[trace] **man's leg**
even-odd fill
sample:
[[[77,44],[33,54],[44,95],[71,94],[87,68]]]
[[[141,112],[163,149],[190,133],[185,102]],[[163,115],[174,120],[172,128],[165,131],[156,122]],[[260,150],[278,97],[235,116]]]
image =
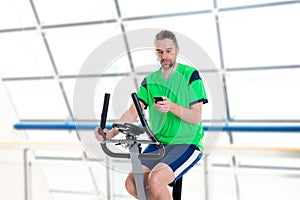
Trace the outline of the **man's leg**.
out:
[[[168,185],[173,182],[176,178],[177,179],[181,177],[199,161],[202,155],[202,154],[199,150],[195,145],[190,145],[183,144],[179,145],[170,145],[166,146],[167,153],[165,157],[150,171],[148,179],[148,183],[150,192],[152,199],[172,199],[171,193],[169,191]]]
[[[163,163],[158,163],[151,171],[149,174],[147,182],[148,186],[148,192],[150,199],[163,200],[165,200],[172,199],[172,196],[168,188],[168,184],[172,183],[174,181],[175,177],[173,171],[167,164]]]
[[[170,199],[171,200],[172,198],[171,194],[168,188],[168,184],[172,182],[173,181],[175,177],[173,172],[171,168],[167,165],[163,163],[160,163],[156,165],[154,169],[149,172],[149,170],[147,167],[143,166],[145,184],[148,198],[149,200],[154,199],[161,199],[166,200]],[[137,193],[134,180],[134,176],[133,172],[130,172],[127,178],[125,183],[126,189],[128,192],[130,194],[137,199],[138,199]]]
[[[138,199],[138,197],[135,184],[134,175],[132,171],[128,174],[126,181],[125,182],[125,186],[128,193],[137,199]],[[143,166],[142,167],[144,174],[144,179],[146,187],[147,189],[147,181],[149,173],[150,170],[147,167]]]

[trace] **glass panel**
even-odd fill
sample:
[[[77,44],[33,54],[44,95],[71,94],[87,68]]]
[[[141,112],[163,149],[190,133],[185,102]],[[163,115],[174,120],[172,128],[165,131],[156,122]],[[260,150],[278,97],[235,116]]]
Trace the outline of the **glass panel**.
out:
[[[81,78],[77,84],[87,84],[92,83],[96,85],[89,86],[94,88],[95,92],[91,100],[86,101],[93,104],[94,110],[95,116],[94,114],[95,119],[87,119],[89,120],[100,119],[100,117],[103,105],[104,93],[111,93],[110,99],[110,103],[108,112],[107,119],[113,119],[118,120],[121,116],[129,107],[132,100],[130,95],[135,89],[133,78],[129,76],[122,76],[118,77],[110,77],[88,78]],[[74,96],[75,84],[76,79],[64,79],[63,82],[68,99],[73,109],[74,109],[73,105],[74,99],[72,98],[80,98],[78,97],[87,98],[88,94],[83,93],[79,95]],[[82,116],[76,116],[77,118]]]
[[[141,49],[133,51],[131,53],[132,58],[135,69],[135,71],[139,73],[152,72],[156,70],[160,67],[158,62],[157,59],[154,49],[146,48],[145,49]]]
[[[38,141],[38,142],[42,141],[51,142],[77,142],[78,140],[75,131],[71,131],[55,130],[42,130],[44,131],[38,130],[26,130],[26,134],[29,140],[34,141]]]
[[[74,110],[73,106],[74,100],[73,101],[74,95],[75,85],[76,79],[71,79],[72,78],[68,79],[61,79],[61,81],[63,85],[68,101],[71,107],[73,112],[74,112]],[[83,93],[82,96],[85,96]]]
[[[44,176],[47,181],[49,189],[54,190],[76,192],[89,193],[93,194],[94,190],[94,186],[91,177],[90,171],[88,166],[86,162],[78,161],[45,160],[40,160],[39,163],[42,170]],[[106,180],[104,175],[106,171],[101,168],[98,169],[103,171],[101,180]]]
[[[87,0],[78,0],[74,1],[70,0],[63,0],[65,1],[55,0],[50,1],[44,0],[36,0],[34,1],[41,23],[41,24],[45,25],[66,23],[81,22],[95,21],[102,20],[113,19],[117,16],[115,8],[114,1],[109,1]]]
[[[265,133],[261,132],[261,133],[254,132],[250,133],[250,132],[245,133],[241,132],[234,132],[233,135],[234,136],[233,140],[235,145],[242,146],[247,146],[268,147],[286,147],[295,148],[299,147],[300,135],[300,134],[294,133],[286,133],[288,132],[282,133]],[[251,140],[248,139],[251,138]]]
[[[211,199],[216,199],[216,200],[220,199],[225,200],[237,200],[236,195],[236,183],[235,178],[233,174],[229,168],[226,168],[217,167],[213,168],[209,168],[209,172],[208,176],[209,180],[207,181],[211,184],[207,185],[209,194]]]
[[[176,13],[186,12],[193,11],[207,10],[212,8],[212,1],[206,0],[201,1],[193,0],[179,1],[181,0],[167,0],[163,1],[157,0],[148,1],[138,0],[120,0],[119,3],[122,13],[122,17],[125,18],[140,16],[154,15]]]
[[[96,93],[94,99],[94,105],[96,116],[99,116],[99,111],[102,110],[103,101],[104,93],[107,92],[111,94],[111,98],[110,107],[111,111],[109,111],[108,115],[108,119],[114,119],[118,120],[124,112],[128,109],[132,102],[132,99],[130,94],[136,90],[135,84],[133,78],[130,76],[124,76],[122,77],[105,77],[98,81],[98,84],[96,89]]]
[[[38,157],[42,157],[45,158],[50,157],[50,158],[55,160],[64,159],[78,159],[82,158],[84,154],[83,150],[80,149],[76,150],[75,147],[73,148],[66,148],[63,146],[68,146],[73,147],[71,146],[76,146],[76,144],[73,144],[69,142],[64,143],[62,142],[57,142],[60,144],[56,144],[51,142],[40,142],[41,145],[43,145],[47,146],[48,145],[53,147],[49,149],[51,150],[43,150],[37,149],[39,150],[34,150],[34,155]],[[56,135],[59,139],[61,137],[55,133],[52,135]],[[38,133],[42,136],[43,136],[43,133],[42,132]],[[56,147],[57,149],[53,148]]]
[[[218,7],[221,8],[226,7],[241,6],[245,6],[250,5],[248,6],[255,5],[264,4],[268,3],[272,3],[287,2],[291,2],[291,0],[245,0],[241,1],[231,0],[217,0]]]
[[[71,200],[69,199],[76,200],[95,200],[95,196],[92,192],[90,193],[83,192],[81,193],[76,191],[66,192],[61,192],[57,191],[57,192],[54,191],[51,196],[52,199],[57,200]]]
[[[260,166],[264,168],[277,168],[283,170],[287,168],[297,168],[300,164],[300,160],[294,158],[297,153],[299,145],[300,135],[296,133],[282,132],[234,132],[233,135],[233,141],[234,145],[239,146],[246,146],[251,153],[251,157],[247,152],[241,156],[237,156],[237,160],[240,166]],[[251,140],[248,139],[251,138]]]
[[[35,81],[22,81],[6,82],[6,84],[12,100],[21,119],[62,119],[64,120],[69,118],[69,115],[60,89],[58,83],[54,80],[37,80]]]
[[[124,73],[128,73],[132,71],[131,68],[129,61],[129,57],[124,48],[124,51],[122,55],[116,55],[115,59],[111,61],[112,62],[108,64],[103,72],[103,74],[116,73],[114,74]],[[119,48],[122,48],[120,44]],[[100,58],[99,60],[101,60]]]
[[[299,151],[294,151],[282,148],[278,148],[274,147],[273,151],[263,150],[263,147],[260,151],[254,147],[252,150],[251,156],[245,157],[239,156],[238,155],[236,159],[240,167],[254,167],[268,169],[275,169],[283,171],[285,170],[289,171],[290,170],[299,170],[300,160],[297,158],[295,158],[295,153],[299,155]],[[291,155],[290,157],[288,156]]]
[[[76,148],[76,145],[71,143],[75,142],[74,143],[78,142],[78,138],[75,131],[53,130],[26,130],[26,136],[28,140],[37,142],[36,143],[36,145],[40,145],[41,149],[37,148],[38,149],[34,151],[35,156],[41,156],[45,157],[49,156],[58,158],[62,157],[81,158],[83,155],[83,151],[80,147]],[[47,150],[47,146],[55,146],[53,147]],[[53,148],[56,146],[58,148]]]
[[[230,145],[230,141],[228,132],[222,132],[222,133],[219,138],[217,145],[223,146],[227,146]]]
[[[49,44],[51,50],[60,74],[63,75],[77,75],[79,72],[83,64],[90,54],[104,42],[116,35],[121,33],[120,26],[114,23],[115,24],[105,24],[89,26],[77,27],[70,28],[50,29],[46,30],[46,37],[48,38]],[[112,68],[116,70],[122,69],[122,71],[117,71],[120,72],[129,71],[128,66],[126,62],[126,57],[122,57],[113,63],[115,65],[120,65],[120,61],[125,61],[124,65],[122,65],[122,68],[118,67]],[[124,42],[118,47],[125,50],[123,51],[126,52]],[[99,62],[101,62],[101,58],[99,55]],[[109,48],[108,52],[112,50]]]
[[[192,168],[184,175],[183,180],[182,191],[182,195],[181,199],[190,199],[205,200],[205,184],[204,180],[205,180],[204,174],[204,170],[202,166],[203,162],[203,156],[202,159]]]
[[[0,153],[0,167],[1,177],[0,181],[1,189],[1,199],[24,199],[24,185],[22,179],[24,176],[23,169],[24,171],[23,164],[24,162],[23,153],[19,148],[17,149],[6,149],[2,147],[1,146]],[[2,132],[1,137],[1,142],[3,142],[3,138],[4,132]],[[1,127],[2,125],[2,120],[1,122]]]
[[[0,25],[0,29],[19,28],[34,26],[35,25],[35,21],[31,6],[29,1],[17,0],[12,1],[10,0],[1,0],[0,3],[0,20],[1,18]]]
[[[202,80],[204,84],[205,89],[208,101],[208,103],[207,104],[203,104],[202,109],[202,119],[205,120],[209,121],[214,120],[221,120],[219,119],[215,119],[217,111],[215,109],[218,102],[218,100],[212,98],[212,93],[215,91],[212,91],[213,87],[214,86],[210,86],[205,79],[210,77],[205,77],[205,75],[209,76],[209,73],[202,73],[200,70],[200,75]],[[211,73],[211,74],[215,75],[212,73]],[[218,117],[220,117],[219,115]],[[207,125],[209,125],[208,123]]]
[[[291,172],[285,176],[286,173],[282,174],[274,172],[276,171],[271,172],[263,171],[258,172],[253,170],[252,172],[244,173],[239,176],[240,190],[240,194],[241,199],[247,200],[258,199],[287,199],[287,195],[289,196],[288,199],[297,200],[299,196],[299,190],[300,184],[299,173],[297,172],[293,173]],[[278,184],[282,182],[284,184]]]
[[[0,73],[3,78],[12,77],[17,77],[48,76],[53,75],[53,72],[49,57],[47,53],[46,48],[43,41],[41,36],[38,32],[30,31],[22,31],[24,32],[4,33],[0,34],[0,54],[6,56],[1,56],[0,63]]]
[[[114,198],[117,199],[123,199],[121,200],[129,199],[127,200],[132,199],[132,198],[126,190],[125,185],[125,181],[127,176],[129,172],[125,171],[125,172],[121,170],[113,170],[112,172],[113,182],[112,182],[114,193]],[[124,158],[124,162],[127,161],[128,164],[127,164],[129,168],[128,169],[132,168],[131,167],[131,163],[128,162],[129,160],[125,160]],[[123,163],[118,163],[117,166],[120,164],[122,164]],[[119,169],[121,168],[116,168]]]
[[[66,200],[72,199],[74,200],[107,199],[106,169],[104,165],[102,165],[97,162],[78,161],[74,160],[69,161],[55,160],[35,159],[28,167],[30,171],[29,175],[30,183],[30,197],[33,199],[43,199]],[[18,175],[19,178],[23,176],[17,173],[23,171],[20,169],[13,172]],[[24,188],[22,187],[18,187],[12,191],[18,191],[18,188]],[[22,192],[18,192],[18,194],[22,194]],[[19,166],[23,166],[20,163]],[[22,195],[20,197],[21,200]]]
[[[232,161],[232,156],[223,152],[222,149],[225,145],[225,147],[232,145],[230,144],[230,140],[228,132],[222,132],[217,136],[220,137],[215,139],[218,139],[214,142],[216,142],[215,147],[211,150],[209,155],[210,161],[211,164],[215,164],[220,165],[220,164],[225,165],[229,165]],[[211,143],[209,140],[207,143],[205,139],[204,141],[204,145],[205,147],[206,143],[211,144]],[[211,132],[206,131],[205,134],[206,138],[209,133]],[[217,151],[217,153],[213,152],[216,151]],[[211,148],[210,145],[209,148]]]
[[[238,67],[268,66],[275,65],[291,65],[300,63],[300,57],[297,55],[300,50],[300,41],[299,37],[300,33],[300,26],[296,25],[300,16],[300,4],[295,4],[291,5],[279,6],[256,9],[243,10],[231,12],[220,12],[220,22],[223,51],[225,66],[229,68]]]
[[[181,34],[190,39],[200,46],[208,55],[216,66],[220,66],[218,45],[214,15],[212,14],[198,14],[200,15],[185,16],[164,18],[144,20],[134,21],[128,21],[124,22],[126,30],[140,29],[147,28],[161,28],[162,30],[166,29],[177,32]],[[178,42],[182,52],[186,52],[195,53],[193,49],[189,49],[189,47],[182,44],[178,37]],[[152,41],[150,42],[154,41],[155,34],[152,38],[144,38]],[[133,57],[135,63],[136,57]],[[129,47],[131,43],[129,39]]]
[[[300,101],[300,96],[297,88],[300,84],[299,80],[300,69],[284,69],[280,70],[269,70],[229,72],[227,74],[227,87],[231,118],[236,119],[253,119],[260,120],[273,119],[294,120],[300,118],[300,107],[298,105]]]

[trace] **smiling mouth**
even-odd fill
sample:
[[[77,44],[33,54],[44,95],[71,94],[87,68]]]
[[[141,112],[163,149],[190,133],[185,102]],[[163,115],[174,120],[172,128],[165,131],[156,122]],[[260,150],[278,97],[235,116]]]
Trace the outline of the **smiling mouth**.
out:
[[[161,64],[165,65],[169,65],[169,64],[168,60],[167,62],[164,62]]]
[[[167,65],[171,63],[170,60],[164,59],[160,62],[164,65]]]

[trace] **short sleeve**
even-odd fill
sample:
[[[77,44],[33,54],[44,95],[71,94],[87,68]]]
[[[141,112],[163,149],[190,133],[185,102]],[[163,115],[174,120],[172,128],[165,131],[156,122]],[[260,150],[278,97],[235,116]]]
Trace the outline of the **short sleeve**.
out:
[[[206,94],[205,88],[201,78],[198,71],[196,69],[191,75],[189,82],[188,93],[190,105],[191,106],[197,103],[202,102],[203,104],[208,103],[208,100]]]
[[[141,84],[137,93],[138,99],[145,105],[144,109],[146,109],[147,108],[149,103],[148,102],[148,95],[147,82],[145,77]]]

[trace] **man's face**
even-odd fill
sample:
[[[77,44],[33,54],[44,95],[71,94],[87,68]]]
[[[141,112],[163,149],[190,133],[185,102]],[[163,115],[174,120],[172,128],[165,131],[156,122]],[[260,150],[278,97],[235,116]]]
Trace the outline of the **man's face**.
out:
[[[164,69],[170,69],[176,62],[176,58],[178,50],[178,47],[176,47],[172,39],[164,39],[163,40],[159,40],[155,41],[156,50],[156,54],[159,61]]]

